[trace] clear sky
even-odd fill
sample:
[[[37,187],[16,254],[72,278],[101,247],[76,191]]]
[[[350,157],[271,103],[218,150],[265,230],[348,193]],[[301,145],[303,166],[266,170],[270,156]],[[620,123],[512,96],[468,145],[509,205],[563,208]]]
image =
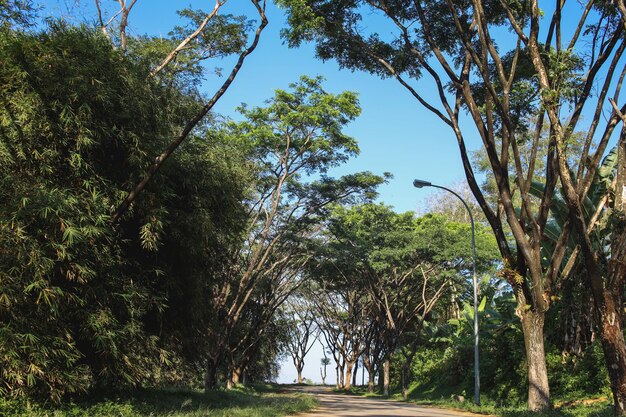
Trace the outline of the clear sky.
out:
[[[263,34],[258,48],[249,56],[234,83],[213,109],[218,113],[235,117],[234,109],[240,104],[259,105],[272,96],[276,87],[285,89],[302,75],[326,77],[325,89],[334,92],[348,90],[358,92],[362,109],[362,115],[348,127],[346,132],[358,140],[361,151],[359,156],[334,172],[336,175],[367,170],[380,174],[391,171],[395,178],[380,189],[380,200],[395,207],[397,211],[422,210],[418,205],[430,191],[412,188],[412,179],[419,178],[443,185],[450,185],[463,180],[464,176],[455,139],[450,128],[418,104],[394,79],[383,80],[365,73],[340,70],[335,62],[323,62],[316,60],[313,45],[306,45],[297,49],[289,49],[280,38],[280,30],[286,25],[282,11],[270,2],[267,7],[269,23]],[[175,11],[186,6],[210,8],[215,3],[211,1],[139,0],[129,17],[129,32],[135,34],[167,34],[178,21]],[[62,15],[77,21],[95,22],[93,0],[47,0],[42,3],[55,15]],[[223,7],[223,12],[236,14],[249,12],[246,0],[232,0]],[[210,75],[204,85],[204,90],[208,95],[224,80]],[[433,86],[424,81],[419,92],[427,96],[434,93]],[[231,61],[213,63],[228,73],[232,67]],[[480,145],[476,142],[472,143],[470,135],[469,149],[475,149]],[[117,6],[113,0],[103,0],[104,5]]]
[[[412,179],[417,178],[448,186],[463,180],[464,176],[455,139],[450,128],[418,104],[394,79],[382,80],[369,74],[340,70],[335,62],[323,62],[316,60],[313,45],[305,45],[298,49],[289,49],[280,38],[280,30],[286,25],[282,11],[270,1],[267,7],[269,24],[263,34],[258,48],[249,56],[234,83],[213,109],[217,113],[235,117],[234,109],[242,103],[259,105],[272,96],[275,88],[285,89],[302,75],[326,77],[326,91],[339,92],[345,90],[359,92],[362,115],[348,127],[346,132],[358,140],[361,150],[360,155],[332,173],[337,175],[366,170],[379,174],[390,171],[395,178],[380,188],[380,200],[395,207],[397,211],[421,211],[429,190],[418,190],[412,187]],[[213,1],[138,0],[129,18],[129,33],[136,34],[165,35],[179,22],[175,10],[190,6],[207,9],[213,6]],[[42,15],[51,14],[65,17],[74,22],[95,22],[96,15],[92,0],[47,0],[41,2],[46,10]],[[318,345],[307,358],[304,376],[321,382],[319,369],[322,350]],[[240,14],[250,12],[244,0],[232,0],[222,9],[224,13]],[[289,359],[283,366],[279,380],[283,382],[292,382],[296,376]],[[205,94],[211,94],[224,80],[210,75],[203,87]],[[431,84],[425,82],[419,85],[420,93],[428,97],[436,93]],[[232,67],[232,61],[227,60],[211,65],[222,67],[226,75]],[[477,149],[480,144],[468,134],[469,149]],[[328,366],[328,381],[334,382],[334,366]],[[103,4],[114,8],[117,2],[110,0],[102,0]]]

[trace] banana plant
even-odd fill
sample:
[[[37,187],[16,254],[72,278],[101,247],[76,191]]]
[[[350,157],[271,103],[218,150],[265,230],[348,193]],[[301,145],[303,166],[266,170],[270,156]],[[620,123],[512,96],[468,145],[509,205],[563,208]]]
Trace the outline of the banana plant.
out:
[[[609,231],[605,220],[607,212],[605,208],[611,192],[612,185],[617,169],[617,147],[614,147],[603,160],[583,202],[583,213],[594,244],[599,249],[608,245],[608,239]],[[542,243],[542,262],[544,267],[548,266],[554,252],[554,247],[561,234],[569,213],[566,200],[562,189],[558,189],[554,194],[550,206],[550,216],[544,230],[544,239]],[[569,235],[563,269],[569,271],[576,259],[578,251],[577,244],[578,237],[573,229]],[[530,192],[534,197],[542,198],[545,188],[545,183],[533,181],[531,185]],[[575,173],[571,172],[572,177],[575,181]]]

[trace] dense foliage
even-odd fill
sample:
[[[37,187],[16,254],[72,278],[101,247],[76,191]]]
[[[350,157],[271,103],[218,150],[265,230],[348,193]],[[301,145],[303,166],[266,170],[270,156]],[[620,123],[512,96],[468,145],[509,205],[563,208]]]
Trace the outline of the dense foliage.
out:
[[[140,60],[131,60],[111,48],[106,38],[92,31],[56,23],[40,34],[1,33],[2,68],[0,162],[2,199],[0,229],[1,250],[2,392],[17,395],[39,393],[57,400],[64,394],[84,390],[95,384],[106,386],[136,385],[155,376],[155,368],[169,359],[165,344],[155,338],[162,329],[185,321],[181,311],[173,324],[178,291],[189,291],[189,282],[197,271],[189,262],[195,252],[218,248],[235,231],[242,190],[241,175],[229,163],[231,150],[205,141],[193,140],[119,228],[112,228],[108,221],[112,209],[145,168],[147,156],[154,154],[197,105],[192,97],[182,95],[147,79],[150,67]],[[218,263],[218,258],[201,257],[212,261],[201,267],[205,272]],[[197,233],[193,247],[185,238]]]

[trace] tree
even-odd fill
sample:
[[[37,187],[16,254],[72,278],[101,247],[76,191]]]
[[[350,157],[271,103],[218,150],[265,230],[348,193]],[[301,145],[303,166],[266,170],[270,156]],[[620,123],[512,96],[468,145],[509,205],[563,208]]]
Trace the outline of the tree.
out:
[[[231,264],[216,279],[211,290],[211,307],[215,322],[207,330],[207,337],[213,345],[208,354],[205,387],[212,388],[216,383],[217,368],[225,359],[234,358],[245,350],[253,349],[255,340],[262,334],[263,323],[269,323],[272,313],[303,283],[301,270],[312,259],[307,239],[316,233],[320,221],[330,204],[339,201],[358,201],[375,197],[375,187],[385,179],[368,173],[358,173],[335,179],[325,175],[329,168],[339,165],[359,150],[355,141],[342,132],[343,127],[359,114],[360,109],[354,93],[329,94],[322,89],[321,80],[302,77],[300,81],[291,85],[291,91],[277,90],[273,99],[269,101],[266,107],[250,108],[243,106],[240,110],[245,119],[240,122],[230,122],[223,129],[228,140],[243,145],[256,180],[252,180],[247,199],[247,218],[240,242],[231,248]],[[239,332],[240,326],[246,323],[241,320],[249,305],[260,302],[265,305],[264,314],[255,316],[260,321],[247,332]],[[303,175],[319,175],[317,180],[304,180]]]
[[[576,229],[584,242],[584,257],[588,263],[589,281],[600,314],[606,319],[620,316],[614,310],[617,300],[610,294],[621,294],[622,280],[616,278],[623,272],[615,261],[604,282],[595,254],[590,246],[584,220],[580,213],[581,205],[607,144],[626,109],[616,104],[620,98],[624,44],[624,3],[590,2],[583,4],[556,4],[555,8],[541,10],[536,0],[523,3],[500,1],[493,4],[477,0],[467,3],[451,1],[417,2],[364,1],[349,3],[324,1],[284,0],[279,3],[287,7],[291,27],[283,32],[293,47],[305,40],[316,40],[319,58],[336,59],[342,67],[367,71],[378,76],[394,78],[422,105],[450,127],[457,141],[468,184],[496,237],[505,266],[503,274],[515,290],[525,342],[529,382],[529,409],[538,410],[551,406],[543,343],[545,316],[563,259],[564,243],[570,230]],[[559,182],[566,190],[571,218],[549,267],[544,268],[541,261],[541,242],[545,232],[550,203]],[[626,396],[626,383],[620,382],[626,374],[626,351],[621,340],[621,322],[603,319],[604,349],[611,372],[616,409],[622,414]],[[497,188],[497,206],[490,205],[479,187],[467,152],[465,139],[469,130],[460,123],[462,109],[467,112],[486,151]],[[539,201],[532,200],[529,190],[538,166],[536,156],[544,130],[550,131],[545,162],[546,191]],[[569,139],[581,123],[583,114],[590,114],[583,150],[571,175],[567,156]],[[392,36],[367,31],[371,26],[357,24],[367,12],[384,17],[386,33],[393,31]],[[430,79],[438,94],[438,100],[428,101],[415,84],[423,76]],[[532,143],[530,156],[525,163],[518,144],[526,139]],[[516,208],[510,177],[514,177],[522,206]],[[577,23],[573,31],[566,34],[562,30],[566,18]],[[621,259],[620,245],[616,242],[611,255],[617,260]],[[505,222],[513,237],[513,243],[506,238]],[[599,86],[595,96],[591,94],[597,82]]]
[[[158,156],[152,160],[155,161],[150,165],[145,176],[133,187],[124,200],[116,209],[111,218],[113,223],[118,222],[138,196],[152,180],[156,173],[160,170],[164,163],[180,145],[205,118],[210,112],[219,99],[225,94],[239,72],[246,58],[255,50],[264,29],[268,23],[265,13],[266,1],[250,0],[258,16],[259,20],[253,39],[247,47],[239,52],[239,57],[224,82],[198,111],[195,115],[187,120],[180,132]],[[218,12],[214,9],[215,13],[207,15],[206,19],[199,23],[197,30],[186,38],[151,72],[152,77],[160,72],[181,51],[177,48],[184,48],[192,39],[196,39],[207,26],[208,21]],[[127,45],[125,28],[127,24],[126,20],[131,9],[137,0],[132,0],[128,6],[125,0],[120,0],[121,7],[120,36],[120,48],[125,51]],[[238,26],[239,30],[248,29],[244,23]],[[218,2],[215,9],[219,9],[223,3]],[[243,37],[240,33],[234,37]],[[204,42],[197,42],[205,46]],[[186,12],[191,14],[193,18],[193,12]],[[95,2],[99,5],[99,0]],[[103,23],[101,18],[101,27]],[[174,56],[170,57],[173,52]]]
[[[3,88],[0,92],[0,278],[2,285],[0,300],[1,394],[13,396],[36,396],[58,401],[65,395],[99,388],[103,390],[147,384],[163,371],[167,362],[180,354],[176,324],[185,321],[191,334],[200,327],[196,320],[185,320],[188,312],[172,292],[198,280],[196,265],[214,271],[219,259],[191,257],[207,249],[222,253],[219,241],[237,233],[244,184],[222,149],[194,137],[181,150],[180,157],[167,167],[168,176],[160,179],[157,192],[150,190],[132,213],[115,230],[107,225],[111,207],[122,201],[124,188],[142,175],[144,156],[160,148],[175,129],[177,118],[185,119],[196,111],[197,102],[154,81],[146,81],[151,67],[114,50],[100,33],[56,23],[38,33],[0,32],[1,77]],[[209,232],[200,237],[186,234],[193,224],[195,232]]]
[[[315,308],[315,315],[318,327],[335,361],[336,379],[336,388],[350,390],[354,365],[362,353],[365,334],[370,324],[367,298],[356,288],[341,283],[323,282],[319,291],[312,294],[312,301]]]
[[[335,337],[326,336],[336,347],[346,364],[347,380],[353,361],[364,352],[366,357],[365,364],[370,375],[369,385],[373,390],[373,376],[382,363],[389,361],[393,353],[402,348],[406,355],[402,368],[403,376],[402,387],[405,394],[408,384],[410,366],[419,343],[419,334],[426,319],[449,287],[451,280],[464,280],[458,272],[469,273],[472,257],[468,226],[446,221],[440,216],[428,216],[416,219],[412,213],[397,214],[385,205],[364,204],[350,207],[335,207],[327,221],[327,236],[320,242],[314,274],[324,285],[327,302],[320,302],[320,315],[326,322],[321,328]],[[479,267],[493,264],[497,250],[491,235],[479,227],[477,237]]]
[[[301,300],[295,299],[286,303],[286,307],[283,313],[288,318],[289,328],[289,334],[286,342],[287,348],[297,372],[297,384],[303,384],[302,372],[304,367],[304,359],[318,339],[316,334],[315,322],[313,318],[313,311]]]
[[[330,366],[330,360],[326,355],[326,351],[324,350],[323,352],[324,356],[321,360],[320,375],[322,379],[322,384],[326,386],[325,380],[327,376],[327,371],[326,369],[329,364]]]

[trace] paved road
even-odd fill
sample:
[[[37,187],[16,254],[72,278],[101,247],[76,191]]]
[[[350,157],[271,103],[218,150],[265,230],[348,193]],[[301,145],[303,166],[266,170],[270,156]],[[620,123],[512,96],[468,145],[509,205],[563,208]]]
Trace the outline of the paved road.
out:
[[[303,414],[298,414],[297,417],[410,417],[470,417],[479,415],[469,413],[419,406],[395,401],[376,398],[345,395],[333,393],[331,389],[320,387],[305,387],[297,389],[304,392],[315,395],[320,403],[320,407],[309,413]]]

